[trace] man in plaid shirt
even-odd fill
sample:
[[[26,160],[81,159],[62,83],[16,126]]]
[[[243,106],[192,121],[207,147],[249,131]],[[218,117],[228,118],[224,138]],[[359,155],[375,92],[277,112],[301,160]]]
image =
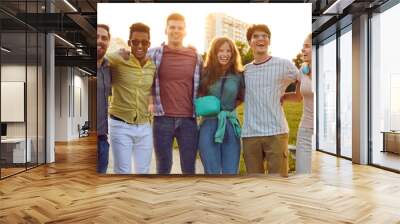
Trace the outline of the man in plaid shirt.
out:
[[[153,88],[154,105],[151,106],[154,113],[154,122],[153,126],[154,144],[157,163],[157,174],[170,174],[172,166],[172,149],[174,137],[176,138],[179,148],[181,170],[183,174],[194,174],[197,151],[198,131],[194,108],[194,99],[196,98],[199,84],[202,65],[202,59],[201,55],[197,54],[195,49],[183,46],[183,40],[186,34],[185,23],[184,17],[179,14],[175,13],[168,16],[165,32],[167,36],[167,43],[155,48],[149,49],[148,55],[151,57],[156,66],[156,71],[155,80]]]

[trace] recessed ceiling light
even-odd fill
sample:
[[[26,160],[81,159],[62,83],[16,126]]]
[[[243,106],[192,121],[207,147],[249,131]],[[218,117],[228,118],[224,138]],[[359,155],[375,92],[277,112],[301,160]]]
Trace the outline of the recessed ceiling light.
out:
[[[4,47],[1,47],[1,49],[0,47],[1,51],[3,51],[7,53],[10,53],[12,51]]]
[[[75,45],[74,45],[65,39],[60,36],[56,34],[53,35],[68,45],[74,48],[75,48]]]
[[[344,9],[354,2],[356,0],[337,0],[325,10],[322,14],[342,14]]]
[[[82,69],[78,67],[78,71],[79,70],[84,73],[89,75],[93,75],[87,71]]]
[[[73,11],[78,12],[78,10],[69,2],[67,1],[69,0],[64,0],[64,1]]]

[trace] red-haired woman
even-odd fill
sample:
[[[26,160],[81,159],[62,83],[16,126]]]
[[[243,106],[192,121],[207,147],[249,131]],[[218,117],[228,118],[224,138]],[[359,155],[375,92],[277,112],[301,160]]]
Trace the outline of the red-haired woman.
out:
[[[240,56],[236,47],[231,39],[224,37],[220,37],[213,40],[207,54],[200,84],[199,96],[215,96],[221,100],[221,112],[214,116],[202,117],[202,122],[200,126],[199,141],[199,149],[201,158],[204,168],[206,174],[237,174],[240,156],[240,125],[235,113],[235,109],[243,100],[243,92],[244,86],[242,72],[242,65]]]

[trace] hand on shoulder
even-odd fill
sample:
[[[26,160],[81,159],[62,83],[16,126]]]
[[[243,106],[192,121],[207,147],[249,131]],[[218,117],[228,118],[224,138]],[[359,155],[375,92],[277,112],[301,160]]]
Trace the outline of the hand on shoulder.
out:
[[[120,56],[125,60],[129,60],[130,55],[130,51],[127,50],[123,48],[122,48],[118,50],[118,55]]]
[[[188,47],[186,47],[196,52],[197,54],[197,49],[192,45],[188,45]]]

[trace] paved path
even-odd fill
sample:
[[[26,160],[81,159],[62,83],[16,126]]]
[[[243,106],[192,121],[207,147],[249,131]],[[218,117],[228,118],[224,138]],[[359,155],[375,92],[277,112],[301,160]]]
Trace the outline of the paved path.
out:
[[[180,162],[179,155],[179,151],[176,149],[174,149],[173,152],[173,165],[172,169],[171,174],[181,174]],[[107,172],[108,173],[112,174],[113,172],[113,159],[112,150],[110,146],[109,160],[109,164]],[[152,154],[152,159],[150,171],[151,174],[156,174],[156,163],[154,150]],[[197,159],[196,162],[196,173],[199,174],[203,174],[204,172],[203,166],[200,159]],[[132,170],[134,170],[133,166],[133,162],[132,165]]]

